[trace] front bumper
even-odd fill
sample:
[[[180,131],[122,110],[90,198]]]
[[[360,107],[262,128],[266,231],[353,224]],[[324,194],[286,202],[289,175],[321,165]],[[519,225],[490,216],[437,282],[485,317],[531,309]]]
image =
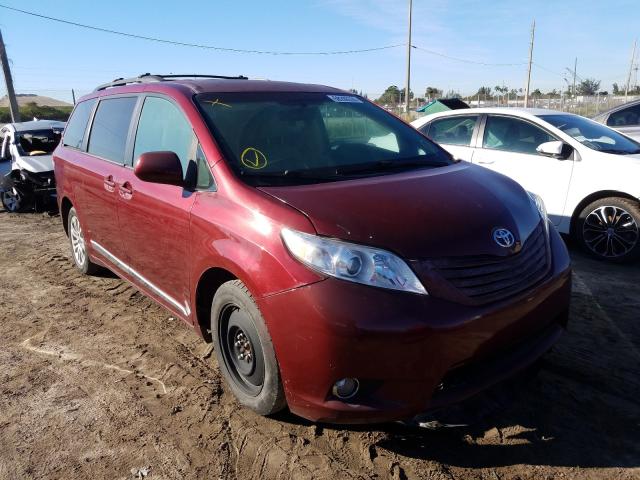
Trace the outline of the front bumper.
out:
[[[568,253],[559,235],[551,229],[552,270],[546,280],[518,297],[482,306],[468,306],[433,297],[388,291],[345,282],[331,278],[314,284],[260,299],[259,303],[270,332],[280,367],[284,388],[291,411],[310,420],[340,423],[363,423],[407,419],[425,411],[461,401],[530,365],[553,345],[566,325],[570,297],[571,275]],[[343,402],[332,395],[331,388],[337,380],[346,377],[358,378],[361,388],[354,398]]]

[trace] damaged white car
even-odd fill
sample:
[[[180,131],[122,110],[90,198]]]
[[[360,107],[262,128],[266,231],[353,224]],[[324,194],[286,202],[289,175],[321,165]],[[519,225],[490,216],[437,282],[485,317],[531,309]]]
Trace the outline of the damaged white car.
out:
[[[54,176],[52,154],[60,140],[65,123],[60,121],[40,120],[26,122],[7,124],[0,129],[0,136],[2,140],[2,145],[0,153],[0,194],[3,207],[10,212],[19,212],[32,209],[41,211],[55,208],[55,180]]]

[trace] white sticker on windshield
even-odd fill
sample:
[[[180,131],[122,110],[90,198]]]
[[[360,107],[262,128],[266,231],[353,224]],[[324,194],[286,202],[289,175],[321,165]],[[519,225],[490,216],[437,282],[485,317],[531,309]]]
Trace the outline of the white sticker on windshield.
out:
[[[335,102],[346,103],[363,103],[362,100],[357,97],[353,96],[343,95],[327,95],[329,98]]]

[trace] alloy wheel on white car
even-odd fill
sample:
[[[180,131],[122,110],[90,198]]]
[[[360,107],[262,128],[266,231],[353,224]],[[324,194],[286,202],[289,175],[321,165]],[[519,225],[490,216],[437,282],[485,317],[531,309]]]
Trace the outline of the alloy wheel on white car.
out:
[[[585,208],[580,216],[579,235],[583,245],[590,254],[606,260],[621,261],[636,257],[640,252],[640,207],[628,200],[620,198],[609,198],[595,202]]]

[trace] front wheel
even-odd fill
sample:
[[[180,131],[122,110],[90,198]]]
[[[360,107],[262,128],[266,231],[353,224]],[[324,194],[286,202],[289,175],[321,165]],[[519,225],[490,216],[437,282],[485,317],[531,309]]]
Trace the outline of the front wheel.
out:
[[[3,191],[1,195],[1,199],[3,207],[7,212],[14,213],[18,213],[24,211],[26,208],[26,202],[25,195],[21,191],[14,187],[13,187],[8,190]]]
[[[640,205],[636,202],[623,198],[611,197],[595,201],[585,207],[577,218],[575,234],[578,241],[586,252],[599,259],[622,263],[637,259],[640,255]]]
[[[211,314],[211,329],[217,358],[220,370],[234,394],[241,404],[250,408],[260,415],[269,415],[284,409],[286,403],[277,360],[271,339],[261,314],[258,308],[245,285],[239,279],[225,283],[217,290],[212,303]]]

